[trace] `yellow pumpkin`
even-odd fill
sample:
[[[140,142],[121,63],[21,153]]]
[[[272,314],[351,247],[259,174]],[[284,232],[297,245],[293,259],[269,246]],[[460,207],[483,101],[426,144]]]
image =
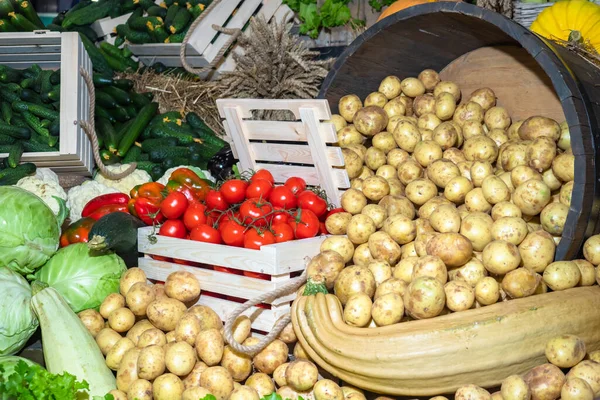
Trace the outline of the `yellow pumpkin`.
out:
[[[377,21],[379,21],[390,15],[407,8],[412,6],[429,3],[435,2],[437,0],[398,0],[386,8],[380,15]]]
[[[534,32],[548,39],[568,41],[572,40],[577,41],[582,40],[594,47],[600,53],[600,6],[594,3],[584,0],[570,0],[568,1],[560,1],[542,11],[533,23],[530,29]]]

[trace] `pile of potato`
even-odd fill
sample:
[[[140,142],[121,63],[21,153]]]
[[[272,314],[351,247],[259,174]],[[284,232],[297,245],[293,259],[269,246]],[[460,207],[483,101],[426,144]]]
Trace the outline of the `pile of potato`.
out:
[[[579,337],[572,335],[563,335],[551,339],[546,345],[545,353],[548,363],[533,368],[522,376],[518,375],[511,375],[503,381],[500,390],[492,394],[486,390],[475,385],[467,385],[458,389],[455,395],[455,400],[532,400],[552,399],[573,400],[592,400],[600,397],[600,350],[593,351],[586,355],[586,345]],[[446,397],[438,396],[430,400],[447,400]]]
[[[308,267],[309,276],[320,275],[343,304],[346,323],[359,327],[388,325],[411,319],[422,319],[547,292],[595,284],[597,277],[596,267],[600,262],[600,237],[594,237],[586,243],[585,260],[552,262],[568,214],[574,175],[574,163],[568,126],[540,115],[514,122],[505,108],[497,106],[494,92],[488,88],[477,89],[461,104],[462,93],[456,83],[441,80],[434,70],[425,70],[416,78],[385,77],[377,92],[370,93],[363,101],[354,94],[340,98],[339,113],[330,120],[336,126],[339,145],[342,149],[351,186],[341,197],[342,212],[330,216],[325,222],[327,230],[334,235],[323,242],[320,254],[312,259]]]
[[[106,359],[107,366],[116,372],[117,390],[110,392],[116,400],[199,400],[210,394],[218,400],[258,400],[275,392],[285,400],[296,400],[300,395],[306,400],[366,400],[361,390],[347,386],[340,386],[332,380],[320,378],[317,368],[306,355],[289,324],[275,341],[253,357],[238,353],[226,343],[222,334],[223,326],[221,319],[211,308],[196,304],[201,292],[199,282],[193,274],[183,271],[172,272],[163,284],[148,284],[145,273],[140,268],[130,268],[120,280],[120,293],[109,294],[98,310],[84,310],[78,316],[93,336]],[[234,339],[246,345],[256,344],[260,339],[251,336],[251,320],[243,315],[235,322]],[[293,361],[289,361],[290,346],[293,346]]]

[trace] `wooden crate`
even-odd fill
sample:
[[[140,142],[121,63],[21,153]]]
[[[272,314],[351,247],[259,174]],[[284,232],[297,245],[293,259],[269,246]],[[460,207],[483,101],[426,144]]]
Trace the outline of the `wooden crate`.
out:
[[[39,167],[50,168],[58,173],[64,173],[90,175],[94,165],[91,144],[85,133],[78,124],[78,120],[88,120],[90,99],[85,83],[79,72],[80,65],[92,75],[92,65],[77,32],[62,33],[46,31],[36,31],[36,32],[0,33],[0,64],[7,65],[17,69],[23,69],[37,63],[43,69],[61,69],[61,86],[60,99],[61,103],[60,122],[60,135],[59,150],[55,152],[24,153],[22,159],[26,162],[33,162]],[[8,155],[0,154],[0,158]]]
[[[234,28],[245,29],[252,16],[259,15],[270,21],[275,20],[280,21],[284,19],[289,20],[293,17],[293,12],[279,0],[228,0],[220,2],[196,28],[189,41],[186,53],[186,59],[190,65],[197,68],[206,66],[214,60],[220,50],[231,36],[216,31],[211,25],[222,26],[228,28]],[[179,54],[180,50],[180,44],[146,44],[140,45],[130,44],[129,47],[144,65],[151,65],[156,62],[160,62],[169,67],[181,67]],[[232,49],[228,55],[218,67],[216,73],[211,74],[211,78],[216,78],[221,71],[232,71],[235,66],[232,56]],[[231,47],[235,49],[235,44]]]
[[[231,296],[241,299],[247,300],[280,287],[291,279],[292,274],[303,270],[309,258],[318,254],[320,246],[325,236],[264,246],[259,250],[247,249],[199,242],[156,235],[157,243],[150,243],[149,236],[152,232],[152,226],[138,229],[138,250],[146,255],[139,259],[139,266],[151,280],[164,281],[170,273],[181,270],[189,271],[197,277],[203,290],[222,295]],[[269,309],[254,307],[244,313],[253,318],[253,328],[262,331],[269,331],[277,320],[289,312],[291,302],[295,296],[290,295],[268,301]],[[173,258],[202,264],[222,266],[242,271],[253,272],[268,275],[268,280],[221,272],[206,268],[202,268],[152,259],[151,255]],[[224,319],[240,302],[202,294],[198,303],[210,306]]]
[[[98,36],[98,38],[107,41],[111,44],[113,44],[115,40],[115,36],[113,35],[117,26],[125,23],[132,13],[128,13],[115,18],[108,17],[95,21],[90,27],[95,31]]]

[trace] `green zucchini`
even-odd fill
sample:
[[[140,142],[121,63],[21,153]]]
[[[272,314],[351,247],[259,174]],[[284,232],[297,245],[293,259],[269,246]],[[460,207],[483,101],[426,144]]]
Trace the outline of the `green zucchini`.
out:
[[[4,122],[0,122],[0,134],[11,136],[17,139],[21,139],[25,140],[30,138],[30,133],[29,129],[16,126],[10,125]]]
[[[87,36],[81,34],[79,35],[91,61],[93,66],[93,70],[107,76],[113,76],[114,72],[98,48],[94,44],[94,43],[87,38]]]
[[[14,12],[14,8],[12,2],[9,0],[0,0],[0,16],[8,16],[9,13]]]
[[[143,8],[139,7],[133,11],[126,21],[127,26],[128,25],[135,19],[143,16],[144,15],[144,11]]]
[[[59,69],[55,71],[54,70],[50,77],[50,82],[52,85],[56,85],[60,84],[60,77],[61,79],[60,69]]]
[[[184,30],[188,25],[192,17],[190,12],[185,8],[180,8],[175,16],[173,20],[167,27],[171,34],[175,34]]]
[[[133,89],[134,83],[129,79],[115,79],[114,82],[114,86],[115,86],[120,89],[126,91]]]
[[[101,149],[100,152],[100,157],[104,165],[112,165],[120,162],[120,158],[118,156],[111,152],[106,149]]]
[[[9,152],[7,160],[9,167],[14,168],[20,163],[22,155],[24,151],[23,145],[22,144],[18,142],[18,143],[14,144]]]
[[[132,146],[127,152],[123,158],[122,162],[125,163],[130,163],[139,161],[142,151],[141,147],[136,146]]]
[[[127,112],[124,107],[117,105],[118,106],[111,110],[110,111],[114,116],[117,121],[121,122],[125,122],[129,120],[130,120],[130,118]]]
[[[19,112],[28,111],[34,115],[38,117],[53,120],[59,118],[59,112],[49,109],[45,106],[24,102],[13,102],[12,106],[14,110]]]
[[[68,12],[63,21],[62,25],[64,28],[68,28],[74,25],[88,25],[107,16],[112,9],[116,8],[120,3],[116,0],[100,0],[96,2],[93,2],[87,6],[76,11],[70,14]]]
[[[112,123],[116,123],[116,120],[114,116],[99,105],[96,105],[95,110],[96,117],[102,118],[106,119]]]
[[[175,5],[170,5],[167,11],[166,15],[164,19],[165,26],[169,27],[172,23],[180,8],[179,6]]]
[[[94,73],[93,76],[93,81],[94,85],[96,88],[110,86],[114,84],[114,82],[113,78],[98,74]]]
[[[147,9],[147,14],[150,16],[162,17],[163,21],[166,16],[167,12],[167,10],[159,6],[153,5]]]
[[[0,105],[0,113],[1,111],[3,121],[10,125],[12,117],[13,116],[12,109],[11,105],[7,102],[1,102]]]
[[[203,4],[199,4],[193,5],[190,4],[190,8],[189,6],[188,9],[194,20],[203,12],[204,8],[205,8]]]
[[[119,140],[117,132],[109,120],[101,117],[97,117],[95,125],[97,132],[98,130],[99,135],[103,137],[104,143],[107,149],[112,152],[116,152]]]
[[[23,15],[15,12],[12,12],[7,15],[11,18],[10,19],[11,24],[16,27],[20,31],[29,32],[41,29],[30,21]]]
[[[134,121],[120,141],[117,153],[119,155],[125,155],[129,149],[137,139],[156,113],[158,109],[158,103],[152,102],[141,109]]]
[[[119,105],[125,106],[131,104],[132,102],[130,95],[125,91],[114,86],[109,86],[101,89],[101,91],[108,94],[114,98]]]
[[[134,105],[129,105],[123,108],[126,110],[127,114],[129,117],[129,119],[134,119],[137,115],[138,111]]]
[[[149,9],[150,7],[155,6],[155,4],[153,0],[139,0],[139,3],[141,6],[145,11]]]
[[[121,6],[123,13],[126,13],[134,11],[139,9],[143,11],[144,10],[140,8],[142,7],[135,8],[137,7],[137,2],[133,0],[126,0],[122,1]]]
[[[130,92],[130,97],[134,106],[139,110],[140,109],[151,102],[148,98],[143,95],[139,94],[135,92]]]
[[[30,2],[25,0],[21,1],[22,0],[17,0],[17,4],[20,12],[22,14],[32,23],[39,29],[44,29],[44,25],[37,13]]]
[[[96,103],[102,107],[103,107],[108,110],[108,109],[112,109],[116,107],[118,105],[116,101],[113,97],[106,93],[101,91],[96,91],[95,95]]]
[[[48,128],[48,130],[51,136],[59,136],[60,134],[60,118],[56,118],[56,119],[52,121]]]
[[[162,25],[157,25],[159,26],[155,26],[155,28],[153,32],[153,36],[156,42],[159,43],[163,43],[168,39],[169,35],[164,26]]]
[[[113,251],[122,258],[128,267],[133,267],[137,266],[138,259],[137,240],[138,235],[137,232],[138,228],[143,227],[144,223],[139,219],[128,213],[117,212],[108,214],[104,216],[94,223],[88,235],[89,238],[88,245],[89,250],[102,252],[107,251]]]
[[[31,163],[24,163],[19,165],[14,168],[9,168],[0,170],[0,185],[14,185],[21,179],[36,172],[36,168],[35,164]]]

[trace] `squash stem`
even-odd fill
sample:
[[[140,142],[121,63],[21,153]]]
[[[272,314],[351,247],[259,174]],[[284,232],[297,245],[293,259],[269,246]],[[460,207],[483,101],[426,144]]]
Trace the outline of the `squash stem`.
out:
[[[49,285],[43,282],[36,280],[31,284],[32,292],[32,296],[34,296],[41,291],[49,286]]]
[[[583,43],[583,38],[580,31],[576,30],[572,30],[569,35],[568,40],[569,42],[574,43]]]
[[[98,235],[94,235],[91,240],[88,241],[88,248],[91,250],[99,251],[106,250],[107,246],[106,242],[106,238],[103,236]]]

